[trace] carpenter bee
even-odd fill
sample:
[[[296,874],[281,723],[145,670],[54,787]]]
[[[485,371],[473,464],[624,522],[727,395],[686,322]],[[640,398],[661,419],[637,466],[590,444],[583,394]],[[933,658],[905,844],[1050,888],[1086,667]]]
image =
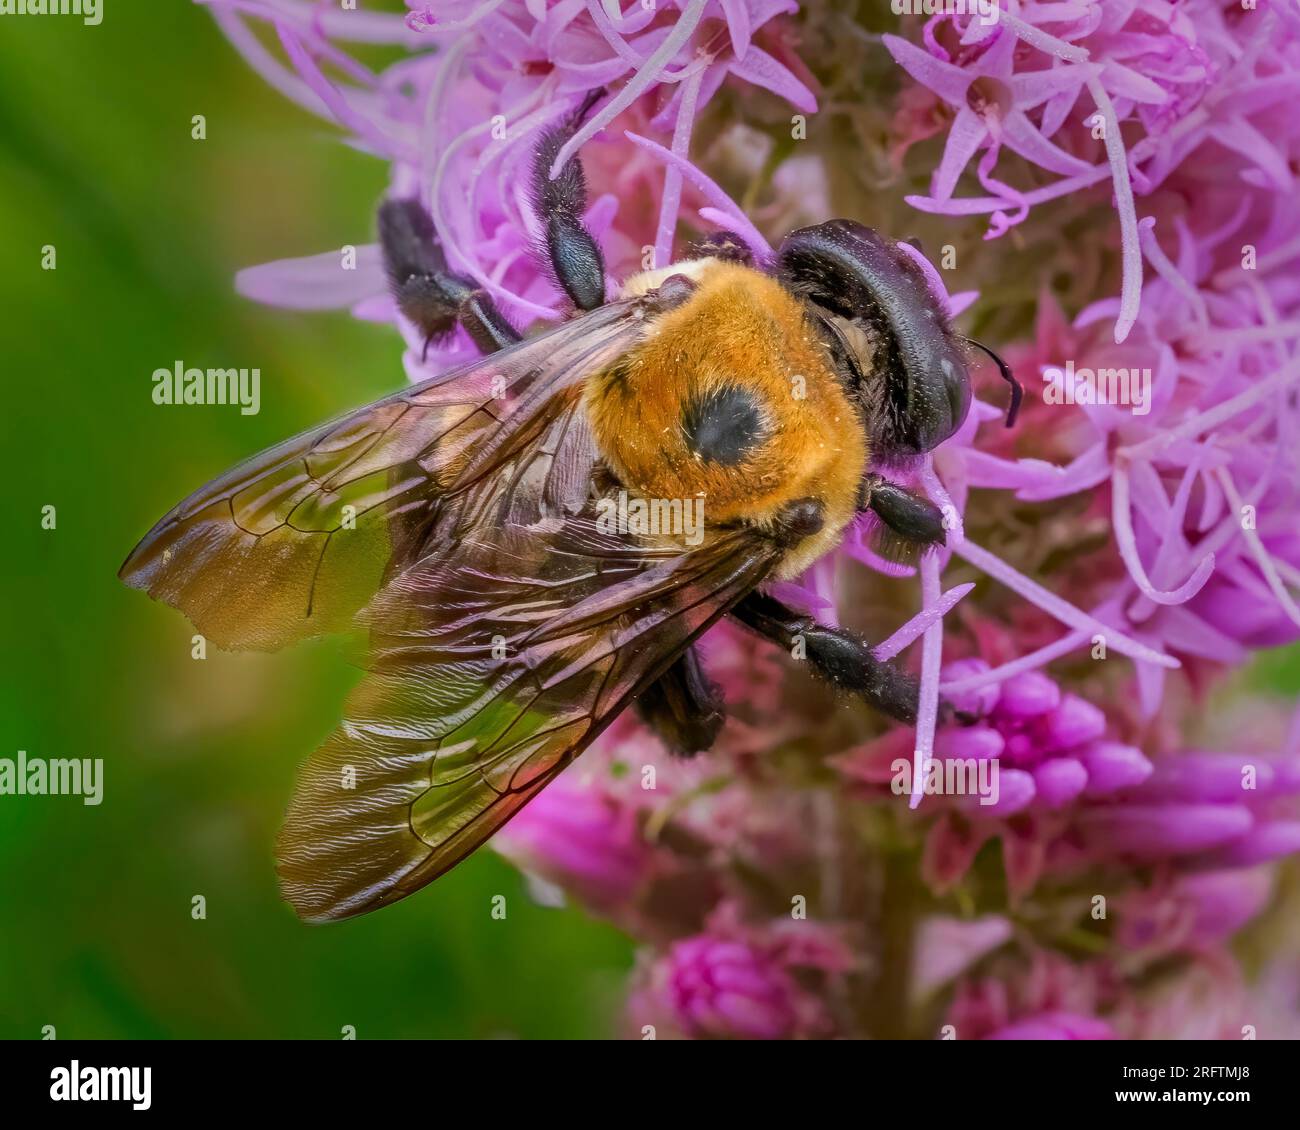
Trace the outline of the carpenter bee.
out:
[[[368,637],[366,676],[349,698],[343,723],[305,763],[277,845],[285,898],[309,922],[347,918],[393,903],[438,877],[484,843],[632,704],[672,751],[692,755],[713,743],[724,709],[694,643],[724,615],[788,648],[799,638],[815,672],[899,720],[915,718],[916,684],[851,632],[822,626],[762,591],[765,582],[794,576],[834,546],[861,511],[918,552],[945,539],[938,509],[887,480],[877,469],[912,462],[954,433],[970,408],[967,342],[955,334],[914,260],[891,241],[853,221],[837,220],[793,232],[761,264],[736,234],[715,233],[682,262],[630,278],[609,302],[602,250],[583,224],[586,188],[577,157],[551,179],[554,156],[591,104],[587,98],[572,119],[544,135],[534,158],[533,191],[553,275],[576,309],[567,322],[524,338],[480,286],[450,270],[428,215],[415,199],[389,199],[379,210],[380,243],[393,294],[402,314],[431,341],[461,325],[486,357],[279,444],[199,489],[156,524],[121,567],[122,580],[182,610],[210,641],[227,648],[275,649],[304,638],[358,627]],[[611,514],[677,514],[674,502],[703,515],[693,538],[670,522],[609,521]]]

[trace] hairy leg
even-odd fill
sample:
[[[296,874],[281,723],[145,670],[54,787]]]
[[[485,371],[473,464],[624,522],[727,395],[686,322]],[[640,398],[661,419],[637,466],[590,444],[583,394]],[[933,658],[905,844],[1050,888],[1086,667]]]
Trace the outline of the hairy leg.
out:
[[[587,200],[585,176],[580,159],[575,153],[552,180],[549,171],[560,150],[573,134],[604,90],[590,93],[573,116],[544,133],[533,158],[532,190],[534,207],[544,223],[546,248],[557,281],[577,308],[584,311],[597,308],[605,302],[605,277],[603,256],[600,247],[582,222]]]
[[[639,716],[658,736],[670,752],[679,756],[690,757],[711,747],[725,719],[724,704],[719,689],[706,677],[696,647],[689,647],[666,672],[638,698],[636,705]]]
[[[915,495],[875,473],[865,475],[861,488],[858,510],[871,512],[879,524],[874,537],[877,551],[890,560],[911,560],[933,546],[945,544],[946,534],[942,512],[930,502]]]
[[[481,351],[488,354],[522,339],[483,290],[470,280],[450,272],[432,222],[422,205],[415,199],[386,200],[379,209],[378,224],[382,254],[392,293],[403,315],[425,334],[425,346],[450,334],[459,321]]]
[[[918,688],[913,678],[893,665],[876,660],[867,641],[851,632],[822,625],[810,617],[793,610],[771,596],[754,591],[740,602],[730,614],[761,636],[792,652],[799,649],[818,675],[840,689],[862,696],[872,706],[893,718],[910,723],[916,719]]]

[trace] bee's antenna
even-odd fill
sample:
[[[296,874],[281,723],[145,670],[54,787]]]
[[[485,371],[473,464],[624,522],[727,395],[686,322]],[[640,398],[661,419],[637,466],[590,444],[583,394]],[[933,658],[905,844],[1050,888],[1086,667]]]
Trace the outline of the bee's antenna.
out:
[[[967,337],[962,337],[964,341],[982,351],[995,362],[1003,379],[1011,386],[1011,398],[1007,413],[1005,426],[1009,428],[1014,425],[1020,407],[1023,394],[1023,389],[1004,360],[990,348],[978,341]]]

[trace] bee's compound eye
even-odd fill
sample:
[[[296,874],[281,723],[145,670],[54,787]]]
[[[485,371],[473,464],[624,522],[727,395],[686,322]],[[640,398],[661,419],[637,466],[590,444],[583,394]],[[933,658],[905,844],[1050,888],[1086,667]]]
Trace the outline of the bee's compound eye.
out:
[[[737,385],[721,385],[688,402],[683,412],[682,425],[687,450],[705,461],[727,466],[739,464],[765,437],[767,429],[759,402],[752,392]]]
[[[949,417],[947,427],[942,429],[945,439],[956,431],[966,419],[971,404],[971,389],[968,371],[962,358],[954,351],[940,357],[939,364],[943,389],[946,394]]]
[[[906,441],[894,445],[891,452],[905,460],[916,457],[934,449],[955,434],[967,417],[972,399],[969,375],[965,362],[956,350],[943,346],[912,367],[900,366],[902,376],[890,384],[898,398],[898,414],[907,426]]]

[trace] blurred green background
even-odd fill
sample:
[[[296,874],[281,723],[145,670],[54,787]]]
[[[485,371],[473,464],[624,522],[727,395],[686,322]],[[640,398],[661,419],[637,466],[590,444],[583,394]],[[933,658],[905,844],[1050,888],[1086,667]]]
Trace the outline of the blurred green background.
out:
[[[47,1024],[62,1038],[181,1037],[337,1037],[350,1024],[360,1037],[579,1037],[610,1033],[632,947],[622,935],[576,911],[533,906],[515,870],[486,850],[418,896],[376,915],[330,927],[304,927],[277,896],[271,847],[298,763],[331,730],[354,672],[338,647],[325,642],[276,655],[190,655],[191,628],[182,616],[121,585],[114,574],[128,550],[159,516],[207,478],[275,441],[401,385],[399,336],[337,315],[298,314],[259,307],[234,295],[231,278],[239,267],[371,240],[373,207],[385,185],[385,164],[340,145],[338,130],[290,105],[246,67],[205,12],[185,0],[106,2],[103,24],[89,28],[75,18],[9,17],[0,20],[0,323],[3,327],[4,572],[0,756],[104,758],[104,803],[90,808],[75,797],[0,797],[0,1037],[38,1038]],[[229,407],[155,407],[150,374],[180,359],[193,366],[260,366],[262,412],[248,417]],[[492,895],[507,895],[508,919],[490,918]],[[191,140],[192,115],[207,115],[207,140]],[[42,506],[57,506],[57,529],[40,529]],[[56,247],[57,270],[41,270],[41,248]],[[193,895],[206,896],[207,920],[191,919]]]

